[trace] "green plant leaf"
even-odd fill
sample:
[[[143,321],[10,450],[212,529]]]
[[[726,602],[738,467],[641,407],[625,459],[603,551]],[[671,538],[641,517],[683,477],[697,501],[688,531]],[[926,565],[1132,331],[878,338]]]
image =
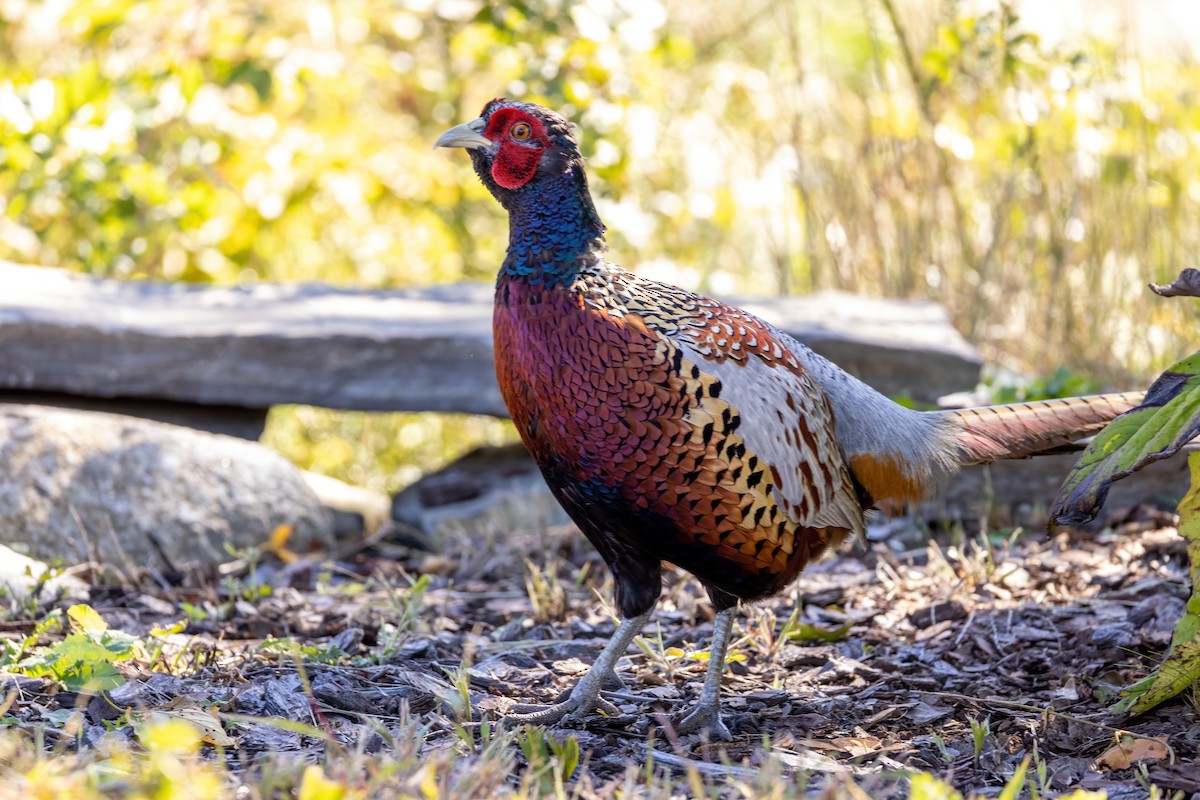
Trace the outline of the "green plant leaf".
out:
[[[850,620],[835,629],[825,629],[806,623],[797,623],[788,627],[783,634],[792,641],[811,642],[835,642],[843,640],[853,626],[854,622]]]
[[[1200,353],[1196,353],[1172,366],[1153,383],[1141,405],[1118,417],[1096,437],[1083,453],[1061,488],[1051,515],[1052,524],[1082,524],[1094,519],[1103,505],[1112,483],[1125,477],[1149,463],[1171,456],[1200,431]]]
[[[1187,544],[1192,592],[1183,615],[1176,625],[1166,659],[1151,675],[1124,690],[1123,699],[1114,706],[1113,711],[1140,714],[1175,696],[1200,681],[1200,453],[1192,453],[1188,461],[1191,478],[1190,490],[1177,507],[1180,518],[1178,531]]]
[[[30,676],[47,676],[59,681],[70,691],[99,691],[114,688],[123,683],[123,679],[113,666],[113,662],[122,656],[84,633],[73,633],[55,646],[22,661],[16,666]]]

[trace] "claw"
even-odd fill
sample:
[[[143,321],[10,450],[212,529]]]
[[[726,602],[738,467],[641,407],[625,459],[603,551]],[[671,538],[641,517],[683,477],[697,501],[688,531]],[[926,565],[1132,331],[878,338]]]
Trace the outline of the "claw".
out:
[[[677,733],[681,734],[698,733],[713,741],[731,742],[733,737],[721,717],[719,702],[710,704],[702,701],[689,713],[681,719],[672,723]]]
[[[620,710],[610,702],[599,695],[598,691],[587,697],[590,692],[584,687],[582,681],[570,693],[565,700],[549,705],[522,704],[514,707],[504,720],[516,723],[542,725],[564,722],[581,722],[594,711],[610,716],[620,715]]]

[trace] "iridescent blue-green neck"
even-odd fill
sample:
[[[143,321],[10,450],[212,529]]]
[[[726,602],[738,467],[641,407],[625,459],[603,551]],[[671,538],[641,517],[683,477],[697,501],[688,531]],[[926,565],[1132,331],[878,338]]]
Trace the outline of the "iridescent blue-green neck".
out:
[[[557,176],[541,178],[508,197],[506,204],[510,219],[510,240],[507,255],[501,271],[504,276],[551,285],[569,282],[587,260],[584,256],[604,250],[604,227],[591,200],[581,164],[574,164]]]

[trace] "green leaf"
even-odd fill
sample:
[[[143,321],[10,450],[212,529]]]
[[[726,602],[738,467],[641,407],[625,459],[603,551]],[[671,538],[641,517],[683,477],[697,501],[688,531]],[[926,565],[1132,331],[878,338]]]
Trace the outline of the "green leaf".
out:
[[[120,656],[81,632],[70,635],[53,648],[24,660],[16,666],[34,677],[44,675],[61,681],[66,688],[72,691],[97,691],[114,688],[122,683],[123,679],[111,664]]]
[[[1051,515],[1052,524],[1080,524],[1095,519],[1113,483],[1152,462],[1172,455],[1200,431],[1200,352],[1177,363],[1159,377],[1151,387],[1141,405],[1118,417],[1096,437],[1083,453],[1061,488]]]
[[[19,659],[21,650],[15,642],[5,639],[0,639],[0,670],[14,665]]]
[[[793,641],[807,642],[811,641],[822,642],[835,642],[843,640],[855,623],[851,620],[834,629],[825,629],[806,623],[797,623],[788,627],[784,632],[785,636]]]
[[[1189,455],[1188,463],[1191,476],[1191,488],[1178,506],[1180,521],[1178,529],[1187,546],[1192,593],[1184,613],[1176,625],[1166,660],[1149,676],[1123,691],[1124,698],[1114,706],[1113,711],[1140,714],[1179,694],[1200,680],[1200,582],[1200,452]]]
[[[574,736],[568,736],[564,741],[550,740],[552,750],[558,759],[561,767],[561,774],[564,780],[571,778],[579,764],[580,751],[578,739]]]
[[[74,691],[101,691],[121,685],[125,680],[113,665],[117,662],[134,658],[138,653],[138,639],[120,630],[108,630],[99,615],[88,606],[78,605],[71,608],[68,613],[77,630],[52,647],[40,648],[32,655],[16,663],[15,668],[33,677],[46,676],[61,682],[68,689]]]

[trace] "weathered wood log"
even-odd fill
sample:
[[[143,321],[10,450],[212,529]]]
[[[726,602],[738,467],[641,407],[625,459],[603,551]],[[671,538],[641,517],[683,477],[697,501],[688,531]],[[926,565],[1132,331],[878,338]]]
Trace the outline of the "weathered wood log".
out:
[[[55,393],[62,397],[157,400],[258,409],[295,403],[359,410],[466,412],[502,416],[506,414],[494,377],[491,343],[492,288],[482,284],[459,284],[404,291],[355,291],[320,285],[259,284],[242,288],[218,288],[144,281],[103,280],[59,270],[0,262],[0,389]],[[948,392],[972,388],[979,379],[980,359],[935,304],[826,293],[814,297],[740,301],[744,305],[886,393],[930,402]]]
[[[0,404],[23,404],[119,414],[252,440],[260,438],[265,428],[268,410],[264,408],[253,408],[224,404],[201,405],[184,401],[147,398],[105,398],[89,397],[63,392],[50,392],[0,388]]]

